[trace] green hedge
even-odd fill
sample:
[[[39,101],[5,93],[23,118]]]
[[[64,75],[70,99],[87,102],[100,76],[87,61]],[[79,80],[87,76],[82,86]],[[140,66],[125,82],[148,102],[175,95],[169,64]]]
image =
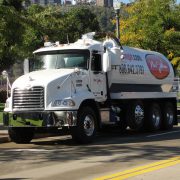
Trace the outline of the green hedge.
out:
[[[4,103],[0,103],[0,123],[4,122],[3,121],[3,113],[2,113],[4,109]]]
[[[1,113],[4,109],[4,103],[0,103],[0,111]]]

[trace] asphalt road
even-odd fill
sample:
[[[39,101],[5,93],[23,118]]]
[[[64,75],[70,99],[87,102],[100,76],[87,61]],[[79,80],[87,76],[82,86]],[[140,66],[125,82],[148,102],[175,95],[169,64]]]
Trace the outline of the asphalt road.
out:
[[[144,165],[147,165],[171,158],[177,158],[172,162],[179,162],[174,164],[170,162],[170,166],[157,170],[139,175],[133,176],[128,178],[137,180],[148,179],[161,179],[165,180],[167,179],[178,180],[180,179],[180,126],[175,126],[173,131],[167,132],[159,131],[155,133],[139,133],[128,130],[124,135],[120,134],[117,129],[110,130],[106,130],[98,135],[96,140],[94,143],[87,145],[77,145],[72,141],[70,136],[52,137],[33,140],[31,144],[24,145],[12,143],[13,142],[0,144],[0,179],[7,180],[35,179],[52,180],[82,180],[103,179],[115,179],[111,178],[107,178],[107,175],[113,174],[138,167],[142,167],[144,170]],[[116,179],[122,179],[117,177],[116,177]]]

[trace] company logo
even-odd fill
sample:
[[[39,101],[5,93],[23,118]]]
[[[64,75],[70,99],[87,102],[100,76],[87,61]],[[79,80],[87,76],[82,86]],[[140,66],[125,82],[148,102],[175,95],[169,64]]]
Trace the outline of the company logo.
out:
[[[146,57],[146,61],[149,69],[153,76],[157,78],[158,79],[163,79],[169,75],[170,71],[170,69],[168,63],[163,59],[162,58],[155,55],[147,55]]]
[[[34,81],[34,80],[30,75],[29,77],[29,81]]]

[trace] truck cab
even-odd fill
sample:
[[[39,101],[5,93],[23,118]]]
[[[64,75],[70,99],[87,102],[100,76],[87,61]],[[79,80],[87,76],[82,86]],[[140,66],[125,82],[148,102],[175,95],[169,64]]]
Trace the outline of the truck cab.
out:
[[[35,127],[69,127],[73,135],[77,140],[84,138],[77,138],[77,125],[79,116],[84,116],[84,111],[86,112],[88,108],[91,115],[83,117],[85,119],[83,126],[86,130],[83,136],[87,136],[88,141],[90,141],[98,125],[98,121],[96,119],[96,123],[90,119],[94,119],[100,116],[98,110],[98,103],[104,103],[107,98],[107,89],[105,72],[103,66],[104,47],[101,43],[92,39],[89,35],[84,35],[86,36],[74,43],[70,44],[45,43],[45,47],[39,49],[34,52],[34,57],[28,63],[28,72],[24,75],[20,77],[13,83],[11,91],[11,97],[8,98],[6,102],[4,117],[4,124],[9,127],[9,132],[11,139],[16,142],[28,141],[32,138],[32,134],[29,138],[24,138],[20,132],[23,131],[24,135],[27,129],[32,129],[33,132]],[[20,134],[18,138],[13,136],[12,134],[19,134]],[[88,131],[92,131],[88,137]],[[83,142],[87,140],[79,140]],[[94,111],[91,107],[94,106]]]

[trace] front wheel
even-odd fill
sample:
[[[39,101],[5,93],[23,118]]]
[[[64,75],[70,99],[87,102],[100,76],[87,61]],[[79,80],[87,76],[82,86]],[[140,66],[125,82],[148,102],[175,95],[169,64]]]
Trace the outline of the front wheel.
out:
[[[97,126],[97,119],[94,110],[90,107],[82,107],[84,108],[80,109],[79,113],[78,113],[77,126],[73,127],[71,127],[71,133],[72,137],[76,142],[81,143],[87,143],[92,142],[96,134]]]
[[[11,140],[12,141],[18,144],[26,144],[30,142],[33,138],[34,137],[34,133],[35,129],[32,127],[9,127],[8,129],[8,133]]]

